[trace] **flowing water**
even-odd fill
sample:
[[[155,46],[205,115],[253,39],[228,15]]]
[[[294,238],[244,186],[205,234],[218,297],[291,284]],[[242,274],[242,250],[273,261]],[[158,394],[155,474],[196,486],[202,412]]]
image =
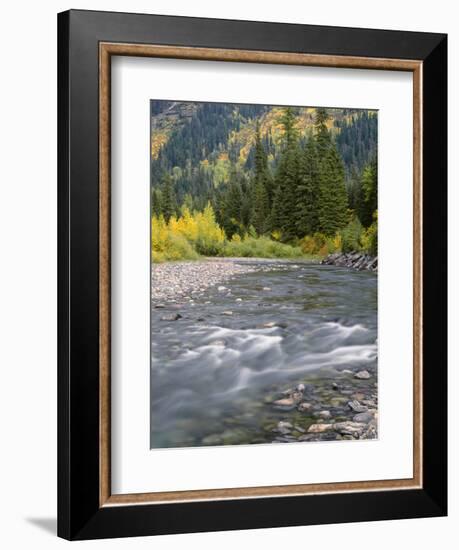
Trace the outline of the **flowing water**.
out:
[[[152,309],[151,420],[151,448],[209,445],[260,443],[271,441],[265,430],[268,423],[286,417],[267,404],[271,396],[294,384],[327,378],[343,369],[365,368],[375,372],[377,357],[377,276],[372,273],[302,262],[270,262],[253,260],[252,264],[260,267],[260,271],[236,276],[229,281],[208,289],[196,301],[165,309]],[[171,311],[178,311],[183,318],[173,322],[164,322],[160,318]]]

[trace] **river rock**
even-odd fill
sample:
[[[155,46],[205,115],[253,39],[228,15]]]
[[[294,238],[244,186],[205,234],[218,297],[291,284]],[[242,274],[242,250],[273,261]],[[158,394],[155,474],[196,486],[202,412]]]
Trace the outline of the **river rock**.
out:
[[[290,397],[282,399],[273,402],[273,405],[277,408],[283,410],[287,410],[285,411],[292,410],[297,405],[297,401]]]
[[[176,321],[182,318],[182,315],[178,313],[173,314],[167,315],[161,317],[161,321]]]
[[[361,422],[368,423],[374,419],[374,414],[369,411],[361,413],[357,414],[353,417],[353,421],[361,423]]]
[[[276,431],[284,435],[288,434],[290,433],[293,426],[290,422],[282,421],[280,421],[277,425],[277,427],[272,431]]]
[[[233,315],[233,312],[231,311],[224,311],[223,310],[222,315],[231,316]]]
[[[356,400],[352,401],[350,401],[349,400],[348,405],[354,412],[361,413],[365,412],[369,409],[365,406],[360,404],[360,402]]]
[[[333,424],[333,429],[342,435],[349,435],[353,436],[357,438],[362,434],[366,428],[366,423],[347,421],[349,422],[342,422]]]
[[[328,424],[322,423],[320,424],[314,424],[310,425],[308,429],[308,433],[322,433],[333,429],[334,424]]]
[[[311,410],[313,406],[311,403],[304,402],[300,402],[298,406],[298,411],[302,412],[306,412]]]
[[[363,370],[356,373],[355,373],[354,377],[358,379],[365,380],[369,379],[371,377],[370,373],[366,370]]]

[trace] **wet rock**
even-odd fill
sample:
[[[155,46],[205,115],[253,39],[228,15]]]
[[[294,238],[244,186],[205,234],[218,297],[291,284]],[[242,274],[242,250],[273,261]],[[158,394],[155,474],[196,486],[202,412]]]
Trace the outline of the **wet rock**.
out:
[[[338,391],[339,389],[339,385],[335,382],[332,383],[332,388],[334,391]]]
[[[376,439],[377,437],[377,425],[376,420],[372,420],[367,426],[367,427],[363,432],[360,437],[362,439]]]
[[[217,290],[220,292],[222,292],[226,290],[227,288],[224,286],[218,286]]]
[[[369,411],[361,413],[357,414],[353,417],[353,421],[355,422],[364,423],[368,423],[374,419],[374,414]]]
[[[365,380],[369,379],[371,377],[370,373],[366,370],[363,370],[356,373],[355,373],[354,377],[358,379]]]
[[[333,429],[342,435],[350,435],[358,439],[363,433],[367,426],[365,423],[349,421],[345,422],[337,423],[333,424]]]
[[[173,314],[167,315],[161,317],[161,321],[176,321],[182,318],[182,315],[178,313]]]
[[[348,253],[336,253],[328,255],[325,259],[321,261],[321,264],[328,265],[332,265],[351,268],[359,270],[367,270],[377,272],[378,268],[378,258],[358,252],[350,252]]]
[[[160,304],[156,304],[154,307],[157,309],[161,309],[167,307],[163,304],[159,303]]]
[[[313,406],[312,405],[311,403],[304,402],[300,402],[298,406],[298,411],[302,412],[306,412],[311,410]]]
[[[271,291],[271,288],[269,287],[263,287],[262,290],[265,291]]]
[[[328,424],[323,423],[319,424],[312,424],[308,429],[308,433],[320,433],[328,431],[333,429],[334,425],[332,424]]]
[[[277,326],[276,322],[270,321],[272,322],[267,322],[260,325],[260,328],[273,328]]]
[[[304,393],[305,389],[306,389],[304,384],[299,384],[296,388],[297,391],[303,393]]]
[[[222,315],[231,316],[233,315],[233,312],[231,311],[224,311],[223,310]]]
[[[287,411],[292,410],[296,407],[297,403],[297,401],[290,397],[278,400],[273,402],[273,405],[278,409]]]
[[[360,403],[359,401],[355,400],[353,401],[349,401],[348,404],[349,408],[355,412],[360,413],[366,412],[368,409],[367,407],[361,404]]]
[[[292,430],[293,426],[290,422],[282,421],[281,421],[276,425],[278,426],[272,430],[278,432],[284,435],[290,434],[291,430]]]
[[[218,339],[211,342],[210,341],[210,345],[216,346],[220,346],[222,347],[226,346],[226,341],[223,339]]]

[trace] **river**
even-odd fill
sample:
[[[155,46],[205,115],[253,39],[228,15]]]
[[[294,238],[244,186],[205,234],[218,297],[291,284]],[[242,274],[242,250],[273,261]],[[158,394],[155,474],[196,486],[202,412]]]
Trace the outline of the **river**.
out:
[[[237,274],[229,280],[206,289],[197,297],[179,304],[167,304],[159,308],[152,305],[151,328],[151,448],[258,443],[269,443],[286,437],[275,433],[278,422],[293,422],[297,427],[294,436],[287,435],[284,442],[298,440],[324,409],[340,421],[351,420],[355,412],[345,405],[348,400],[357,397],[376,400],[377,354],[377,274],[299,261],[270,261],[244,260],[257,270],[250,273]],[[272,405],[282,396],[282,392],[297,384],[305,384],[312,410],[307,414]],[[372,375],[370,380],[358,380],[354,375],[363,369]],[[166,322],[164,315],[173,312],[182,316],[178,320]]]

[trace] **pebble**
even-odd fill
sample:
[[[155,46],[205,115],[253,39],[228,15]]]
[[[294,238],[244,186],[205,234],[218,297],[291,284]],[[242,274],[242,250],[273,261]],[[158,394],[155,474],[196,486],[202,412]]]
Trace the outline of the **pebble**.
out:
[[[364,370],[357,372],[354,376],[355,378],[365,380],[369,379],[371,377],[370,373],[366,370]]]

